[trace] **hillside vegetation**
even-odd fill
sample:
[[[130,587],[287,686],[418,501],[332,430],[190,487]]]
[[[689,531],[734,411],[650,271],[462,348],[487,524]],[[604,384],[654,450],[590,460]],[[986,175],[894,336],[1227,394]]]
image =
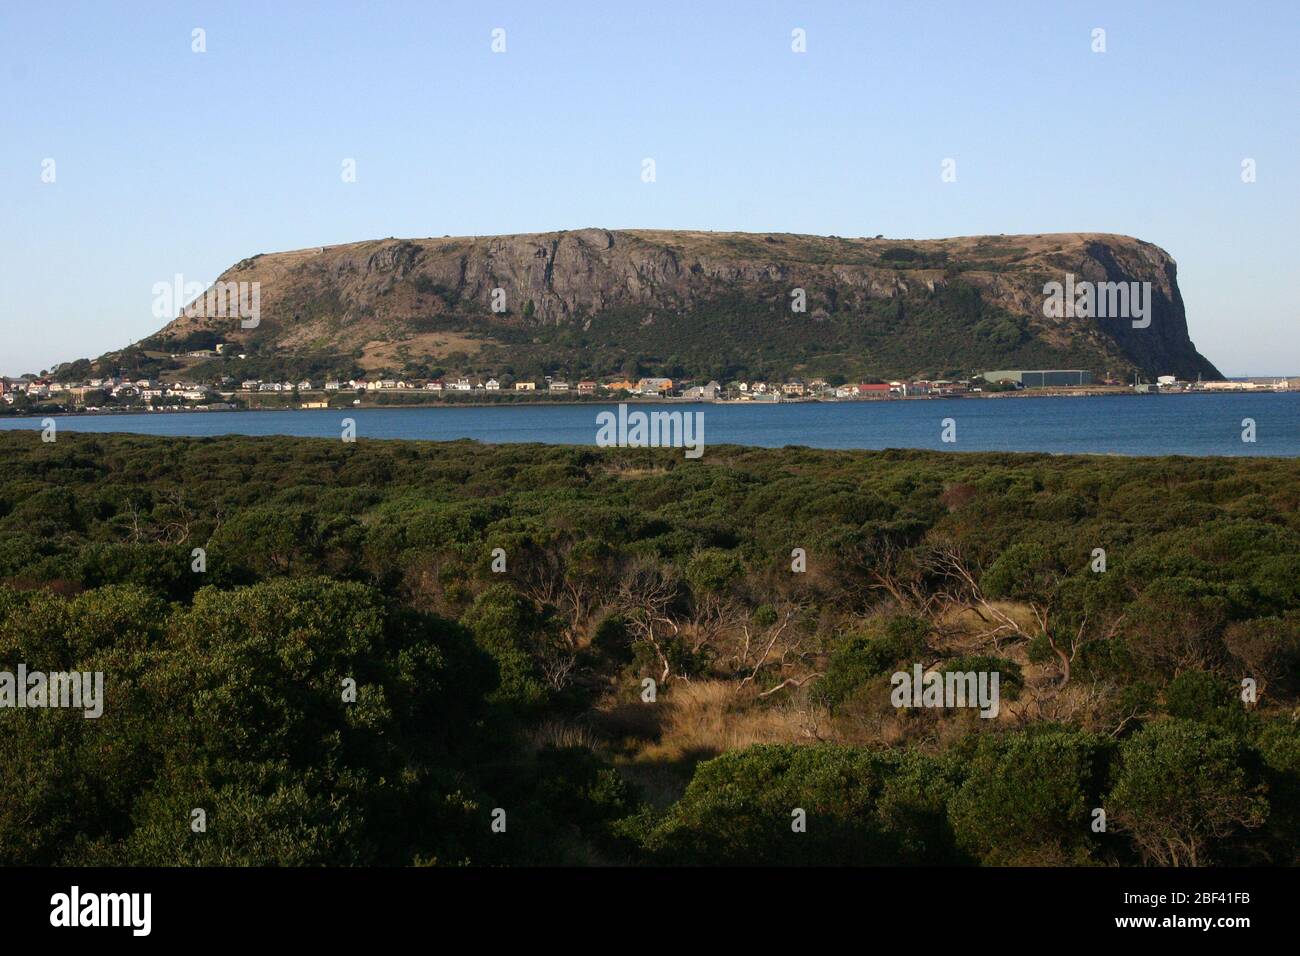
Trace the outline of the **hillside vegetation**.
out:
[[[1296,864],[1300,823],[1300,462],[711,448],[700,462],[653,450],[232,437],[195,439],[61,433],[55,443],[19,431],[0,433],[0,669],[104,671],[107,703],[97,721],[66,710],[0,708],[0,864],[846,863],[869,864]],[[922,668],[1000,672],[1003,699],[996,719],[958,708],[893,707],[890,674]],[[191,830],[193,809],[206,811],[206,832]],[[1245,677],[1256,681],[1256,700],[1242,702]],[[795,810],[806,813],[806,833],[791,829]]]

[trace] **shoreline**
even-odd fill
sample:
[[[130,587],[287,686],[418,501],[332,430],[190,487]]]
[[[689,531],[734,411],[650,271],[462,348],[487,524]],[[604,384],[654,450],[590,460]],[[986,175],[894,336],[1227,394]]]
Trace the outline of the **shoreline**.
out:
[[[173,406],[87,410],[0,412],[0,420],[45,417],[107,417],[111,416],[197,413],[212,414],[267,412],[340,412],[364,410],[413,410],[437,408],[493,408],[593,406],[626,404],[631,405],[708,405],[754,407],[774,407],[811,404],[838,405],[889,404],[899,402],[1044,398],[1106,398],[1123,397],[1146,398],[1210,395],[1250,396],[1287,394],[1291,391],[1264,388],[1248,390],[1185,390],[1162,392],[1139,393],[1126,386],[1098,389],[1027,389],[1015,391],[839,399],[797,397],[778,400],[692,399],[677,397],[646,398],[629,396],[622,398],[587,398],[574,400],[526,399],[515,401],[418,401],[389,403],[365,402],[361,404],[306,408],[294,404],[214,409],[207,406]]]

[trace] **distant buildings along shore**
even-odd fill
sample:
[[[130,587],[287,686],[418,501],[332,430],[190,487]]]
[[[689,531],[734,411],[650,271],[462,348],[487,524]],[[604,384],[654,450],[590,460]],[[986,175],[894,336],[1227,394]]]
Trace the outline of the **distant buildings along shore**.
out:
[[[284,380],[250,378],[237,381],[226,375],[212,382],[162,382],[149,377],[108,376],[71,381],[49,376],[0,377],[0,407],[23,407],[35,403],[61,403],[78,409],[95,410],[106,407],[164,407],[231,408],[278,394],[309,408],[328,407],[331,398],[357,405],[367,396],[401,395],[438,397],[492,397],[509,393],[520,397],[607,398],[670,398],[695,401],[770,402],[789,400],[841,400],[937,397],[1015,390],[1124,387],[1143,393],[1179,391],[1300,391],[1300,377],[1250,377],[1204,382],[1183,381],[1166,374],[1149,383],[1139,376],[1129,382],[1108,379],[1098,383],[1089,369],[999,369],[957,380],[919,378],[859,383],[831,382],[823,378],[775,380],[694,381],[657,377],[570,380],[556,375],[540,379],[484,378],[465,376],[425,379],[396,376]]]

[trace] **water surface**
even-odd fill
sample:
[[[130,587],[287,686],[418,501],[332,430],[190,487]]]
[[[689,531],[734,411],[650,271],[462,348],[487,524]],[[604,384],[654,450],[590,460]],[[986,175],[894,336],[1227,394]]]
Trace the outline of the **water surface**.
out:
[[[912,448],[965,451],[1022,451],[1135,455],[1300,456],[1300,393],[1142,396],[1056,397],[758,404],[633,404],[632,409],[703,412],[705,445],[726,443],[770,447],[796,445],[840,449]],[[445,440],[470,438],[487,443],[528,442],[595,445],[598,412],[617,409],[615,404],[583,404],[212,412],[174,412],[55,416],[59,429],[182,436],[253,435],[340,437],[343,418],[355,418],[358,438]],[[0,428],[40,428],[40,418],[0,418]],[[944,418],[956,421],[956,443],[941,442]],[[1242,442],[1243,419],[1255,421],[1256,442]]]

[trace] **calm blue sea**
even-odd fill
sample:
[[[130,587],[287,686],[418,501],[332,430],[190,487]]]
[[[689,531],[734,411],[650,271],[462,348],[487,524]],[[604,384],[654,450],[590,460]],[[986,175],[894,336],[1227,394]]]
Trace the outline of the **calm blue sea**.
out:
[[[917,448],[956,451],[1026,451],[1131,455],[1300,456],[1300,393],[1018,398],[741,405],[694,404],[632,405],[633,409],[702,412],[705,444],[735,444],[772,447],[795,445],[843,449]],[[57,417],[59,429],[183,436],[211,436],[228,434],[339,437],[344,417],[355,418],[358,438],[445,440],[470,438],[487,443],[532,442],[594,446],[597,432],[596,415],[614,404],[381,409],[163,413]],[[0,428],[40,429],[38,418],[0,418]],[[957,442],[940,441],[944,418],[955,419]],[[1243,419],[1254,420],[1256,442],[1243,442]]]

